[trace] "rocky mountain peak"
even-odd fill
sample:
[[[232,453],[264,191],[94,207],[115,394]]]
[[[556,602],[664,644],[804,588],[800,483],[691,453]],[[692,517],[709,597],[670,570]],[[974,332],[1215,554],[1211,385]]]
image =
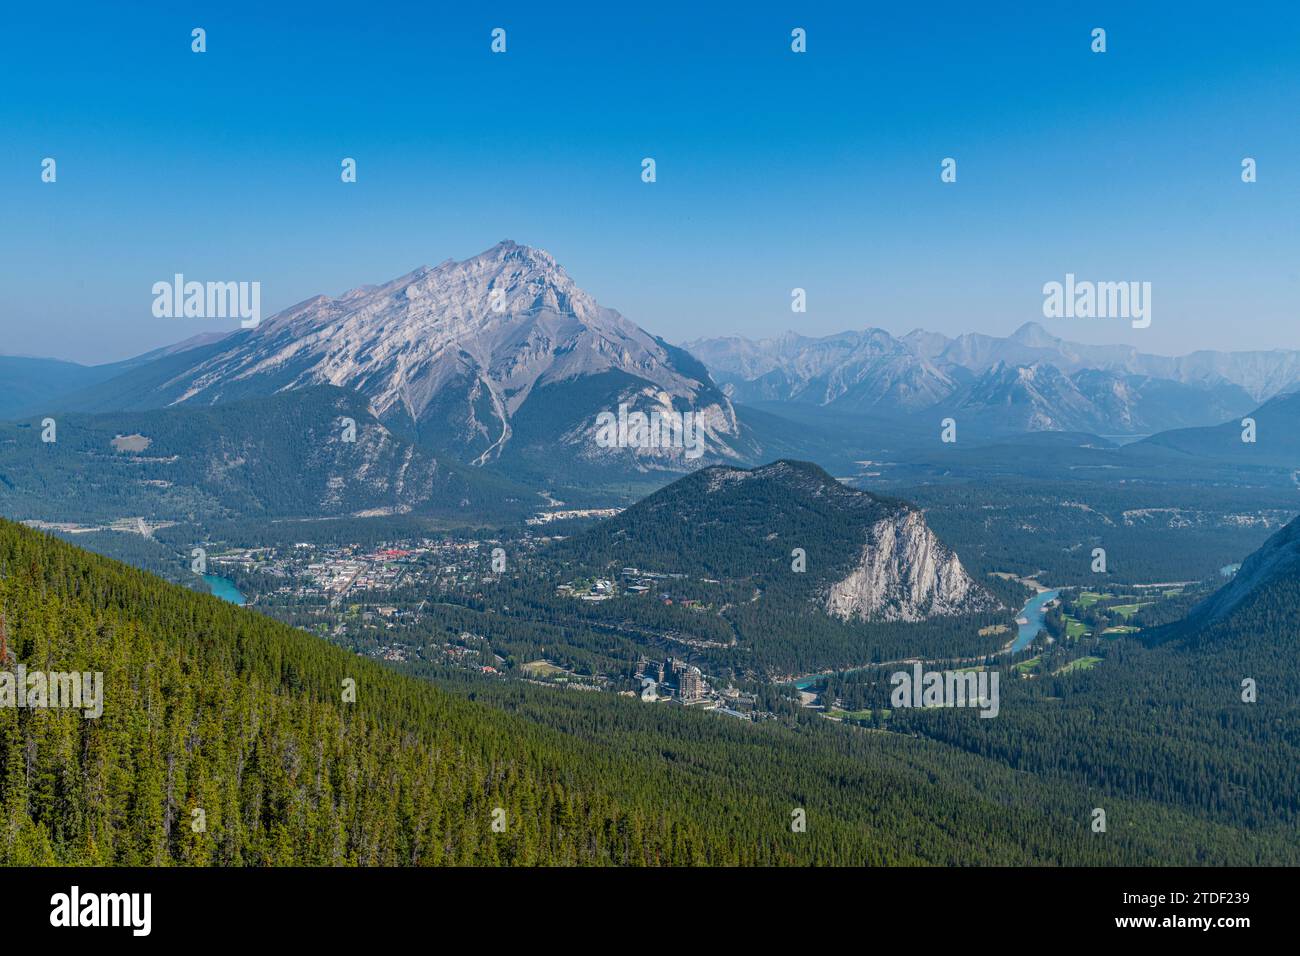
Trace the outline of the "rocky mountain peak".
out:
[[[922,511],[908,508],[880,518],[867,529],[857,564],[847,576],[831,585],[823,605],[829,615],[846,620],[920,621],[933,617],[967,614],[996,609],[999,603],[967,573],[955,553],[942,544],[926,522]]]
[[[1009,338],[1010,340],[1029,347],[1038,348],[1057,348],[1063,344],[1061,340],[1051,334],[1039,323],[1032,321],[1022,324]]]
[[[501,458],[523,426],[531,454],[545,462],[563,447],[574,460],[617,467],[686,469],[699,458],[733,459],[740,428],[733,407],[697,362],[596,301],[574,281],[549,252],[507,239],[469,258],[421,267],[384,283],[357,287],[337,296],[314,296],[211,348],[197,350],[193,366],[171,366],[161,386],[150,380],[146,401],[160,405],[194,402],[209,404],[328,384],[359,392],[382,421],[407,427],[478,465]],[[624,408],[644,414],[681,415],[689,411],[706,436],[706,454],[688,458],[680,441],[606,447],[596,439],[596,422],[601,413],[618,414]]]

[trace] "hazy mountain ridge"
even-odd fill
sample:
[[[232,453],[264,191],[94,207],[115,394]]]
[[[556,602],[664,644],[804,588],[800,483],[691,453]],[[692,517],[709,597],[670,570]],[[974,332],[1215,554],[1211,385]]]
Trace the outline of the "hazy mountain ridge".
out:
[[[1003,430],[1074,430],[1136,434],[1215,423],[1250,410],[1260,401],[1300,384],[1300,352],[1198,352],[1175,358],[1143,354],[1129,346],[1084,346],[1055,337],[1036,323],[1028,323],[1007,338],[971,333],[952,338],[919,330],[897,339],[880,328],[810,339],[793,333],[756,341],[739,338],[701,339],[684,345],[702,359],[733,400],[740,402],[798,402],[859,411],[910,412],[960,409],[985,418]]]
[[[1128,447],[1130,455],[1161,454],[1185,460],[1191,459],[1205,462],[1230,461],[1238,466],[1292,469],[1296,475],[1300,475],[1300,392],[1292,392],[1272,398],[1240,419],[1235,416],[1230,420],[1213,426],[1178,429],[1151,436]],[[1247,417],[1255,422],[1254,441],[1244,441],[1245,428],[1243,423]]]

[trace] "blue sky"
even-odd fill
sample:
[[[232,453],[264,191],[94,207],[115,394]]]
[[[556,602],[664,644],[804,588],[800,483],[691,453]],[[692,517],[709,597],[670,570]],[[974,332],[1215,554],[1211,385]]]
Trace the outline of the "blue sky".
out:
[[[0,39],[0,352],[107,362],[235,322],[154,318],[151,285],[171,277],[261,281],[263,312],[477,252],[506,237],[548,249],[600,301],[673,342],[711,334],[830,333],[852,327],[1007,333],[1030,319],[1079,342],[1129,342],[1149,352],[1300,346],[1300,166],[1300,17],[1293,4],[1033,3],[998,12],[988,4],[679,4],[641,4],[149,4],[10,5]],[[1043,320],[1041,285],[1069,273],[1096,280],[1151,281],[1153,322],[1146,330],[1113,320]],[[808,313],[790,313],[790,288],[807,288]],[[357,158],[358,183],[339,182],[342,157]],[[940,160],[958,159],[958,183],[939,182]],[[1242,157],[1258,160],[1259,182],[1240,182]],[[507,29],[508,53],[490,53],[490,30]],[[808,53],[789,52],[794,26],[807,28]],[[655,156],[659,182],[641,183],[640,160]],[[58,182],[40,182],[40,160],[57,158]],[[207,29],[208,52],[190,52],[192,27]],[[1109,51],[1093,55],[1089,32],[1105,27]]]

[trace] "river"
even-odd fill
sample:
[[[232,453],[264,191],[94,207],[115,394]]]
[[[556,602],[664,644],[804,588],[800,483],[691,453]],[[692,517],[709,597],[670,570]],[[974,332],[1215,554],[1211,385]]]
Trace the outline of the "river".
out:
[[[1010,648],[1010,653],[1016,653],[1028,647],[1043,628],[1045,616],[1044,606],[1059,595],[1059,590],[1053,589],[1039,592],[1033,596],[1016,616],[1017,620],[1023,618],[1027,621],[1019,627],[1018,633]],[[826,677],[827,673],[817,673],[800,678],[792,683],[799,690],[805,690]],[[848,674],[869,669],[868,667],[856,667],[836,672],[840,674]]]
[[[213,595],[236,605],[243,606],[247,604],[246,598],[236,586],[232,580],[218,575],[206,574],[202,577],[210,587]]]
[[[1055,599],[1059,595],[1059,590],[1047,590],[1038,593],[1028,602],[1017,616],[1017,620],[1024,618],[1027,623],[1019,625],[1018,634],[1011,647],[1012,654],[1027,648],[1043,628],[1045,616],[1044,605]]]

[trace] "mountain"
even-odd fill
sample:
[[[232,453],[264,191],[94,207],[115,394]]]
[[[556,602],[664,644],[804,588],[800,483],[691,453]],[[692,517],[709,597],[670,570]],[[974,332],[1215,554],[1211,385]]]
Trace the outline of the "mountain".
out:
[[[52,359],[0,355],[0,419],[42,415],[64,405],[66,396],[83,392],[139,366],[167,356],[180,353],[218,341],[225,336],[221,333],[205,333],[172,345],[160,348],[123,361],[92,366]]]
[[[973,333],[952,338],[919,330],[897,339],[879,328],[809,339],[792,333],[758,341],[733,338],[696,340],[683,346],[701,358],[734,401],[745,403],[803,403],[856,412],[905,414],[962,410],[980,429],[997,433],[1042,430],[1071,430],[1140,435],[1173,428],[1205,425],[1245,412],[1262,400],[1300,383],[1300,352],[1199,352],[1179,358],[1145,355],[1128,346],[1081,346],[1053,336],[1037,323],[1028,323],[1006,338]]]
[[[119,374],[122,370],[114,366],[88,366],[51,359],[0,355],[0,419],[15,417],[36,408],[57,396],[91,386],[95,383]]]
[[[906,503],[846,487],[814,464],[783,460],[750,470],[720,466],[707,468],[682,478],[563,545],[557,552],[593,565],[624,566],[706,576],[728,582],[753,582],[766,602],[792,602],[842,621],[912,621],[989,611],[999,606],[995,598],[970,578],[957,556],[930,531],[921,512]]]
[[[999,362],[964,389],[950,404],[960,421],[966,419],[962,412],[990,413],[996,424],[1020,431],[1095,431],[1091,403],[1065,374],[1052,365],[1014,366]]]
[[[98,411],[218,403],[327,384],[360,392],[386,425],[475,464],[495,463],[515,472],[545,475],[569,463],[587,468],[641,471],[683,470],[711,462],[742,459],[746,440],[731,404],[696,360],[595,301],[544,251],[505,241],[472,258],[419,269],[385,283],[354,289],[338,297],[316,296],[217,343],[156,359],[92,390],[68,398],[67,408]],[[601,442],[596,419],[603,412],[617,415],[622,404],[631,413],[691,413],[704,429],[703,454],[693,453],[681,439],[656,448],[645,440],[611,447]]]
[[[270,517],[314,517],[379,514],[520,515],[535,502],[535,496],[500,477],[467,467],[393,433],[370,413],[366,399],[358,394],[330,386],[318,386],[267,397],[209,406],[177,406],[165,409],[93,415],[56,415],[56,442],[43,443],[39,422],[0,423],[0,509],[9,518],[54,521],[104,521],[133,515],[156,521],[260,520]],[[355,422],[355,438],[346,433],[344,418]]]
[[[1175,461],[1188,459],[1217,460],[1248,468],[1258,466],[1300,470],[1300,391],[1273,397],[1259,407],[1241,416],[1214,426],[1172,430],[1151,436],[1126,448],[1127,453],[1133,456],[1158,454]],[[1254,442],[1243,441],[1244,430],[1241,421],[1248,417],[1255,421]]]
[[[971,333],[951,338],[933,333],[913,332],[903,338],[919,356],[925,357],[941,368],[959,367],[978,374],[999,363],[1018,365],[1049,363],[1069,374],[1089,369],[1156,378],[1196,387],[1235,386],[1257,402],[1300,384],[1300,351],[1282,350],[1229,352],[1202,350],[1178,357],[1151,355],[1125,345],[1088,345],[1070,342],[1050,333],[1038,322],[1027,322],[1010,336],[1000,337]]]
[[[1300,592],[1300,518],[1296,518],[1268,539],[1261,547],[1246,558],[1229,582],[1192,610],[1188,620],[1200,628],[1222,622],[1248,602],[1260,599],[1265,593],[1280,587]]]
[[[1073,431],[1106,434],[1144,434],[1226,418],[1250,407],[1250,400],[1237,386],[1189,386],[1170,380],[1087,368],[1069,375],[1052,364],[1012,365],[1000,361],[939,406],[946,411],[971,413],[989,431]]]
[[[683,346],[705,363],[733,400],[746,403],[766,401],[789,401],[867,409],[876,407],[911,410],[929,407],[958,388],[956,382],[881,329],[871,329],[813,340],[790,332],[775,339],[752,342],[738,338],[701,340]]]

